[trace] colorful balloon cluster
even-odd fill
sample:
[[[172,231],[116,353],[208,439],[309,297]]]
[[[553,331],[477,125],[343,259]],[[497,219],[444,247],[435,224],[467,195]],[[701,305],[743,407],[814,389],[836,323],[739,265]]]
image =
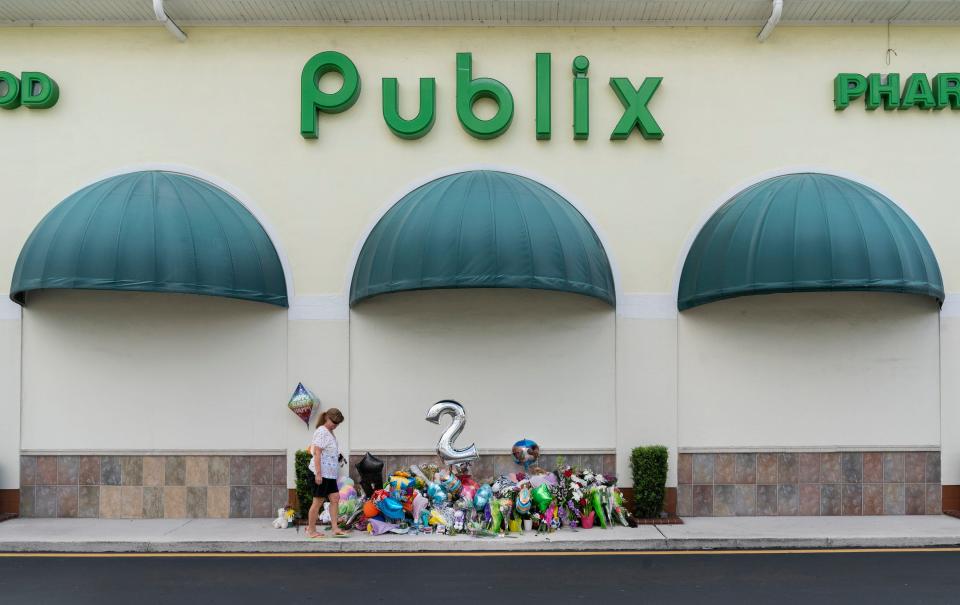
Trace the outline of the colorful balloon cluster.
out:
[[[522,472],[503,475],[480,484],[469,475],[469,464],[459,464],[448,470],[429,465],[412,467],[395,472],[364,502],[356,505],[356,489],[348,479],[340,485],[341,498],[355,501],[356,526],[375,533],[419,531],[445,533],[466,533],[483,536],[534,528],[538,531],[553,531],[563,526],[590,528],[594,524],[606,528],[612,523],[627,525],[634,521],[624,508],[622,496],[615,486],[616,478],[565,466],[551,473],[535,467],[530,475]]]

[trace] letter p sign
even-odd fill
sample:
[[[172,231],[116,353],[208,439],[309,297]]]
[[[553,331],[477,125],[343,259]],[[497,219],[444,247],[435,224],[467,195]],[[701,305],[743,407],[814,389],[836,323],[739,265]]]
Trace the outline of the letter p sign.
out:
[[[22,105],[27,108],[38,109],[49,108],[56,104],[59,98],[59,88],[55,81],[45,74],[38,72],[23,72],[20,79],[8,72],[0,71],[0,108],[7,109],[14,109]]]
[[[301,134],[304,138],[313,139],[317,138],[318,122],[318,112],[327,113],[339,113],[351,108],[359,96],[361,88],[359,72],[354,64],[347,56],[335,51],[326,51],[317,54],[307,61],[302,71],[301,80]],[[320,78],[328,72],[337,72],[344,78],[341,88],[333,93],[327,93],[320,90],[319,85]]]

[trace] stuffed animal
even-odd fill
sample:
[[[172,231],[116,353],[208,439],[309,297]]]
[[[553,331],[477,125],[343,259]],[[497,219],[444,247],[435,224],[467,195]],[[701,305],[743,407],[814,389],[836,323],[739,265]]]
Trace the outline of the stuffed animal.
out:
[[[286,529],[293,520],[295,513],[294,509],[291,507],[278,508],[278,517],[273,522],[273,527],[280,529]]]

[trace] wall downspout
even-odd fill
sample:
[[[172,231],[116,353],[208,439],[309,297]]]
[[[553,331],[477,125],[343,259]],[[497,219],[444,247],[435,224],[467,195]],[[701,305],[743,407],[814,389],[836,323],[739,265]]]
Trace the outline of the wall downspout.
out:
[[[772,7],[770,16],[757,36],[758,41],[761,42],[765,41],[772,33],[775,28],[780,21],[782,15],[783,5],[783,0],[772,0]]]
[[[187,36],[183,31],[167,14],[164,7],[164,0],[153,0],[153,7],[157,20],[164,25],[169,32],[180,42],[186,42]]]

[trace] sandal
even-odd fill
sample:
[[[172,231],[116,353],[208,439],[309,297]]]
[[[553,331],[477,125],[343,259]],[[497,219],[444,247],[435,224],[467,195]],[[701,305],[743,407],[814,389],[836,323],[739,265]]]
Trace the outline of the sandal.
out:
[[[331,535],[336,538],[349,538],[351,534],[345,533],[335,533]]]
[[[320,533],[316,533],[312,534],[307,534],[307,539],[312,540],[323,539],[327,537],[324,534]]]

